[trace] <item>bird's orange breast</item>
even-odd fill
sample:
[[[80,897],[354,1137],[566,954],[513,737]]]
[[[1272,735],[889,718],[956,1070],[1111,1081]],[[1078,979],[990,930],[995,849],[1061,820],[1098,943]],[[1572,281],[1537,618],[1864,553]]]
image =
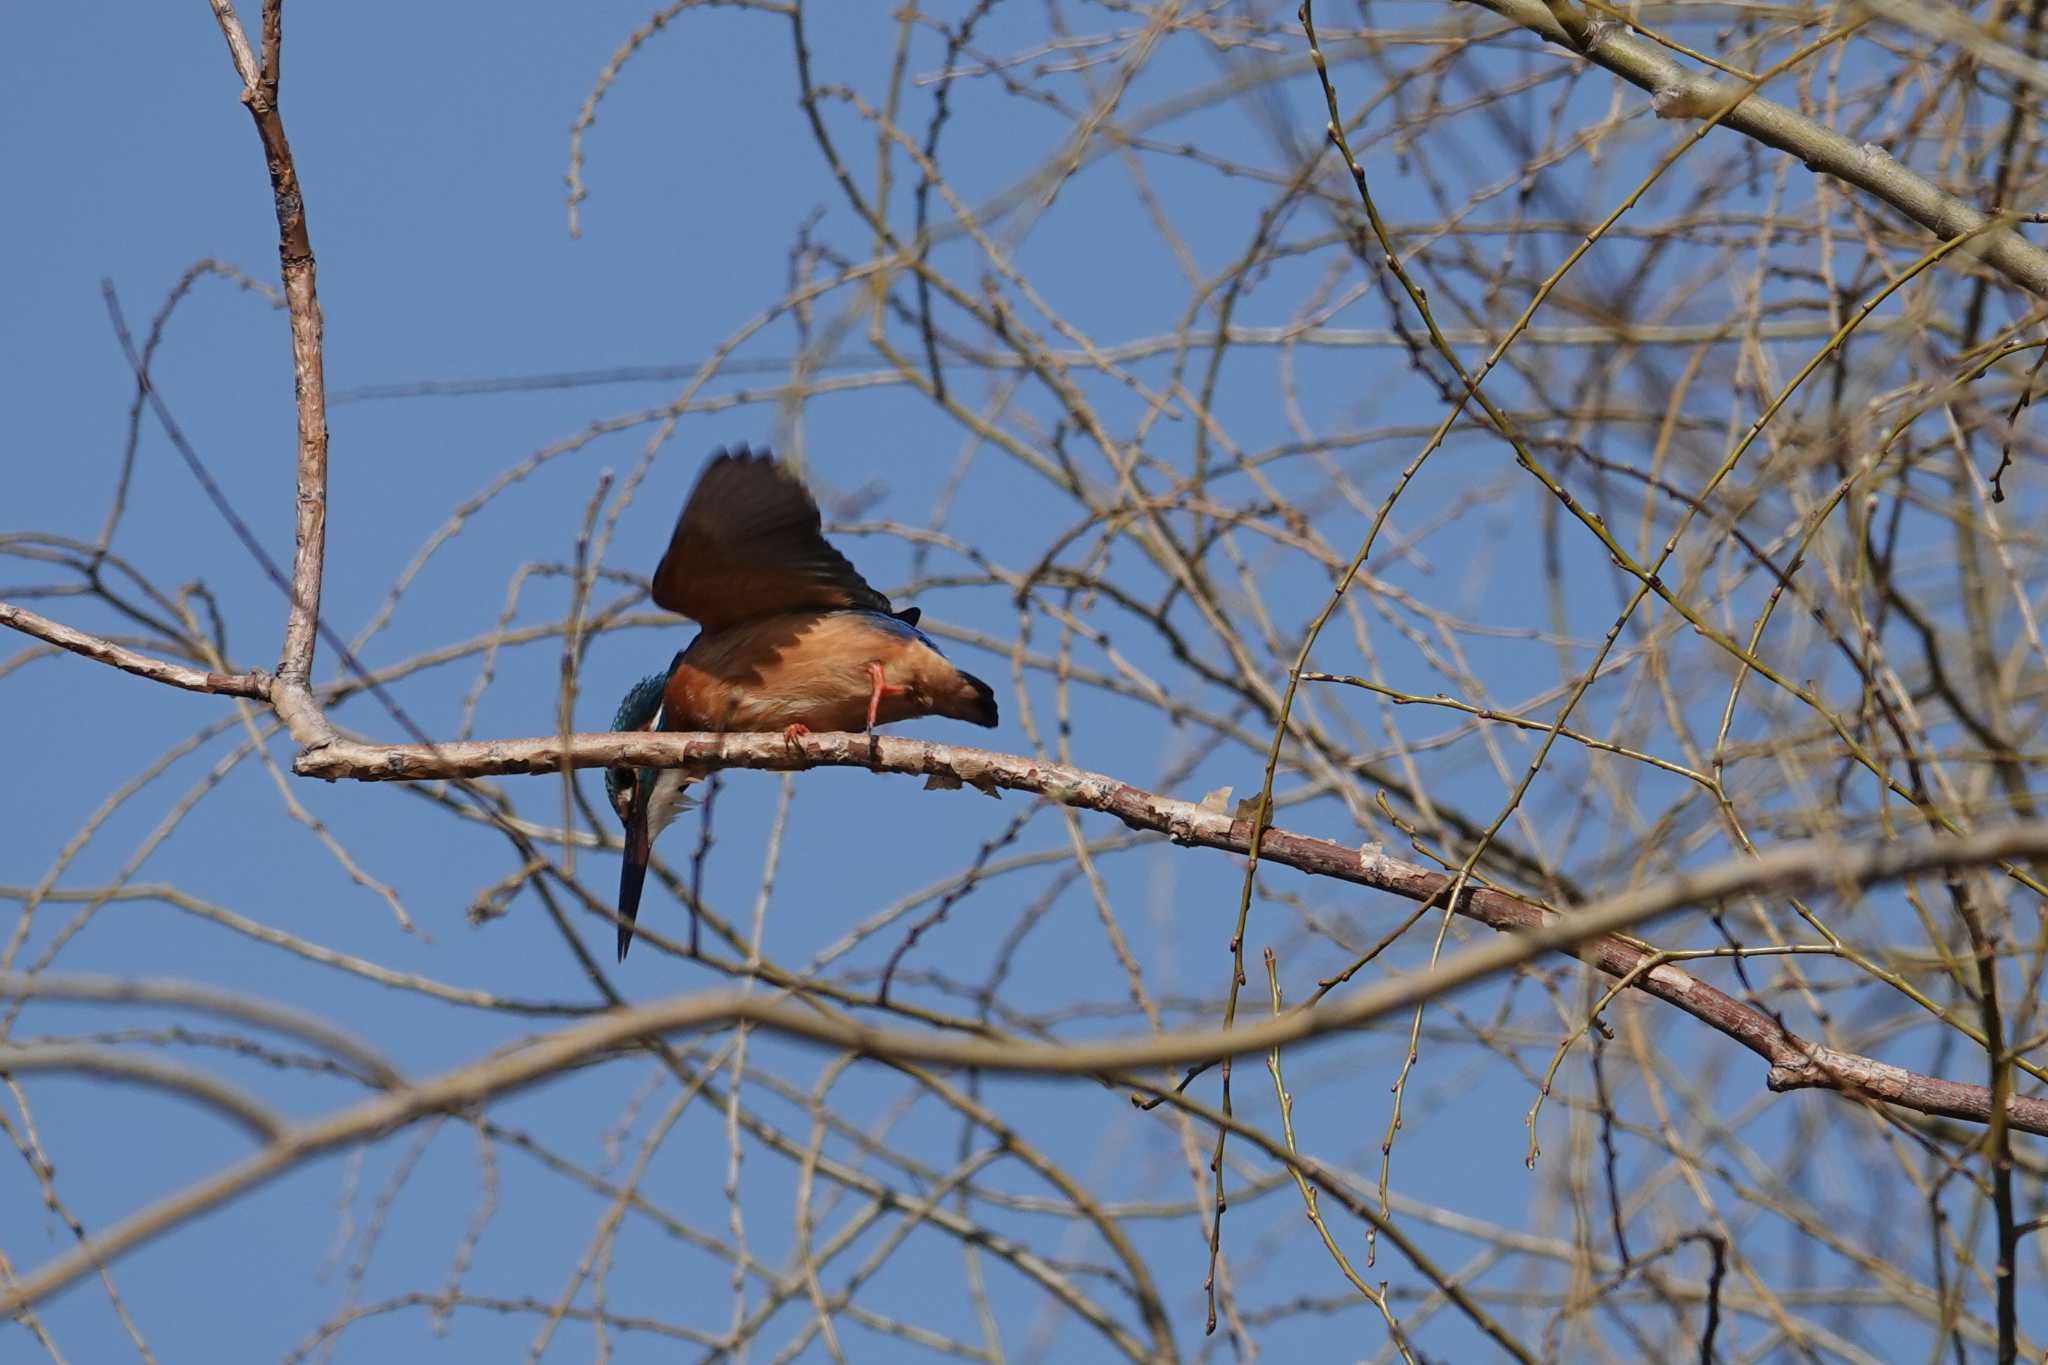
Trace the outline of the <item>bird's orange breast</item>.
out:
[[[914,633],[860,612],[795,612],[748,622],[718,632],[701,634],[682,655],[665,692],[665,726],[675,729],[772,731],[799,724],[818,731],[858,730],[864,727],[872,684],[869,664],[880,664],[887,687],[878,719],[884,723],[932,713],[932,680],[940,669],[950,677],[950,665]]]

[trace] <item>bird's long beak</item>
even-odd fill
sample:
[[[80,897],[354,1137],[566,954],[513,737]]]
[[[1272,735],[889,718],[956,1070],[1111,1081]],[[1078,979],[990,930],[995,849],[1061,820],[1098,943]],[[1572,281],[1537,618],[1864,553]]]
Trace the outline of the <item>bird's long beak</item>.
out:
[[[617,910],[620,917],[617,935],[618,960],[624,961],[632,940],[651,850],[651,837],[644,791],[635,791],[627,818],[624,840],[624,850]]]

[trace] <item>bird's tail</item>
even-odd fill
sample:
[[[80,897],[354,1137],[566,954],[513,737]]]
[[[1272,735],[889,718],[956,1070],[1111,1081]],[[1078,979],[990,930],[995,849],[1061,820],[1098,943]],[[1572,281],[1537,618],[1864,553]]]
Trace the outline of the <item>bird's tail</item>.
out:
[[[993,689],[985,681],[963,671],[956,671],[954,689],[941,700],[940,713],[949,717],[992,728],[999,723],[999,710]]]

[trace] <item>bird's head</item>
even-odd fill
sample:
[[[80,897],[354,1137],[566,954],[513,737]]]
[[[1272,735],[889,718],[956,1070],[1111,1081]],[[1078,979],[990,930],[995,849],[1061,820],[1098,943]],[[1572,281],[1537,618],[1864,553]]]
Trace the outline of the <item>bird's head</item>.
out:
[[[652,728],[660,712],[668,673],[648,675],[634,684],[622,699],[612,725],[614,731],[636,731]],[[622,821],[629,821],[633,800],[652,780],[652,770],[612,767],[605,770],[606,792],[612,806]]]

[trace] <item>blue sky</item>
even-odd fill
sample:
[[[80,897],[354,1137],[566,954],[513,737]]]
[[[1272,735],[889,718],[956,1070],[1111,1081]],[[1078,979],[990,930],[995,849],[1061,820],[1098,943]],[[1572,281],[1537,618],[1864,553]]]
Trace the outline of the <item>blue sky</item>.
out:
[[[652,452],[636,498],[618,508],[603,567],[645,575],[705,454],[741,441],[799,450],[826,506],[857,520],[929,525],[970,442],[962,427],[901,384],[774,401],[801,340],[786,316],[753,340],[659,447],[649,420],[595,429],[675,399],[678,378],[401,397],[391,389],[647,367],[686,373],[787,289],[799,230],[858,261],[873,250],[805,127],[782,18],[718,8],[688,11],[648,43],[608,92],[586,142],[580,239],[565,224],[569,130],[597,74],[647,10],[604,1],[575,7],[295,6],[288,15],[284,103],[320,267],[333,442],[325,614],[353,638],[452,512],[523,460],[555,450],[438,548],[362,652],[372,668],[494,630],[521,565],[566,563],[603,470],[614,497]],[[190,264],[210,257],[273,281],[276,237],[261,159],[218,28],[199,5],[9,7],[0,39],[17,56],[0,96],[12,209],[0,222],[6,305],[0,309],[0,525],[93,540],[105,518],[133,391],[99,296],[105,278],[139,331]],[[480,1209],[490,1214],[463,1283],[476,1294],[550,1297],[571,1279],[605,1204],[510,1141],[452,1119],[316,1163],[122,1261],[113,1282],[160,1360],[281,1357],[344,1303],[442,1287]],[[396,787],[290,787],[418,922],[411,933],[283,810],[271,774],[241,760],[160,845],[151,831],[244,737],[231,727],[114,813],[56,882],[61,890],[128,875],[350,954],[463,987],[590,1006],[590,989],[530,893],[482,929],[464,918],[478,891],[514,871],[502,839]],[[844,770],[798,777],[769,908],[766,951],[793,968],[999,839],[1003,857],[1122,837],[1104,821]],[[419,1074],[457,1065],[551,1024],[434,1003],[308,962],[143,891],[69,928],[75,901],[40,909],[22,961],[56,949],[54,968],[205,979],[337,1017]],[[1460,532],[1385,565],[1386,582],[1499,628],[1468,660],[1509,700],[1540,691],[1612,621],[1618,592],[1601,555],[1567,543],[1562,648],[1527,636],[1554,618],[1543,577],[1511,570],[1550,544],[1540,498],[1461,503],[1514,472],[1499,446],[1459,437],[1419,483],[1389,535],[1454,518]],[[0,885],[34,885],[108,792],[229,707],[63,658],[0,676],[15,781],[0,784]],[[273,557],[289,559],[293,424],[285,317],[257,293],[205,277],[171,318],[155,375],[182,425]],[[1074,327],[1103,343],[1168,334],[1190,307],[1191,288],[1113,155],[994,224],[1005,250]],[[240,1154],[243,1138],[191,1107],[73,1079],[28,1086],[64,1205],[93,1229]],[[992,878],[928,935],[911,965],[973,982],[1029,922],[1006,987],[1026,1009],[1122,1001],[1128,986],[1087,887],[1031,867]],[[1487,1054],[1428,1045],[1395,1167],[1397,1194],[1519,1226],[1551,1188],[1523,1167],[1530,1085],[1474,1085]],[[916,596],[960,663],[996,683],[1006,722],[992,737],[934,720],[914,732],[1017,751],[1061,745],[1055,690],[966,637],[1057,650],[1058,624],[976,577],[970,556],[851,531],[840,542],[878,585],[954,577]],[[274,663],[283,605],[147,422],[116,550],[162,586],[206,585],[241,666]],[[1432,422],[1442,411],[1398,349],[1234,353],[1214,411],[1253,450],[1288,442],[1298,418],[1321,430]],[[1238,864],[1149,844],[1103,851],[1100,886],[1154,992],[1211,1001],[1225,977]],[[1169,45],[1131,87],[1127,121],[1228,165],[1289,168],[1322,127],[1321,92],[1301,73],[1180,108],[1175,99],[1276,53],[1219,56],[1191,40]],[[985,1080],[981,1097],[1106,1198],[1186,1200],[1191,1180],[1172,1126],[1089,1084]],[[1184,796],[1257,786],[1257,756],[1129,702],[1084,689],[1068,719],[1073,761]],[[624,1170],[674,1089],[631,1059],[504,1101],[491,1116],[591,1166]],[[1404,1038],[1397,1026],[1291,1057],[1303,1149],[1373,1174]],[[957,84],[945,166],[965,201],[982,205],[1065,151],[1072,122],[983,80]],[[1077,514],[1016,460],[975,449],[946,526],[1005,567],[1025,569]],[[629,1215],[607,1285],[611,1307],[722,1330],[731,1307],[726,1264]],[[1254,178],[1150,155],[1146,181],[1206,276],[1237,259],[1274,191]],[[1247,1307],[1343,1289],[1284,1186],[1232,1214]],[[504,1359],[534,1341],[536,1317],[464,1310],[441,1337],[416,1307],[354,1325],[333,1358]],[[1278,873],[1259,902],[1250,955],[1272,942],[1295,1000],[1336,957],[1296,916],[1322,913],[1370,942],[1388,909]],[[959,1160],[960,1121],[884,1071],[856,1067],[829,1092],[844,1117],[939,1171]],[[700,1097],[648,1166],[646,1191],[696,1228],[726,1232],[724,1116]],[[706,894],[746,925],[784,780],[738,773],[719,797]],[[863,1304],[975,1340],[957,1243],[918,1233],[863,1291]],[[814,5],[815,77],[879,100],[898,34],[879,6]],[[478,736],[552,730],[561,651],[554,640],[503,652],[473,717]],[[687,626],[650,619],[594,641],[581,676],[578,724],[604,726],[619,693],[687,640]],[[1190,1354],[1200,1348],[1201,1229],[1188,1217],[1133,1222]],[[793,1247],[798,1164],[754,1144],[742,1172],[749,1244],[773,1265]],[[1623,864],[1639,831],[1579,826],[1584,764],[1567,755],[1534,815],[1560,854]],[[1236,319],[1271,326],[1360,280],[1324,250],[1273,265]],[[359,1098],[346,1082],[202,1048],[196,1058],[305,1118]],[[134,1356],[104,1288],[85,1282],[48,1307],[51,1334],[74,1362]],[[0,1247],[23,1269],[71,1239],[21,1166],[0,1179]],[[1327,588],[1327,570],[1246,540],[1287,649]],[[434,735],[455,733],[479,667],[473,656],[397,683],[405,709]],[[1310,1359],[1379,1349],[1376,1313],[1289,1318],[1265,1344]],[[1075,609],[1172,690],[1222,706],[1141,623],[1094,600]],[[1270,476],[1347,553],[1369,520],[1301,461],[1275,461]],[[1679,1021],[1673,1056],[1738,1106],[1761,1093],[1750,1059]],[[1430,781],[1484,823],[1505,787],[1471,745],[1444,757]],[[613,979],[634,998],[723,984],[700,966],[642,949]],[[984,1267],[1014,1358],[1026,1358],[1045,1299],[1011,1271]],[[168,1017],[34,1005],[15,1036],[163,1025]],[[833,373],[873,372],[866,317],[841,290],[811,322],[849,321]],[[842,100],[825,112],[856,182],[873,185],[876,135]],[[1377,134],[1370,154],[1396,218],[1436,212]],[[1376,655],[1422,693],[1444,687],[1411,639],[1374,625]],[[828,1070],[817,1052],[755,1038],[752,1062],[805,1088]],[[1376,498],[1415,446],[1379,443],[1339,461]],[[1399,837],[1319,800],[1289,823],[1348,841]],[[568,600],[560,577],[534,576],[511,613],[514,625],[555,620]],[[1038,42],[1038,17],[999,4],[979,32],[992,52]],[[1109,378],[1078,381],[1134,440],[1145,404]],[[1184,468],[1195,428],[1184,415],[1146,426],[1146,449]],[[1749,1135],[1768,1148],[1829,1099],[1783,1098]],[[749,1081],[748,1100],[790,1134],[810,1131],[804,1103]],[[1049,447],[1059,409],[1028,385],[1008,417]],[[1010,1231],[1089,1260],[1101,1247],[1021,1212]],[[100,604],[58,596],[31,605],[89,630],[123,628]],[[503,783],[529,820],[560,820],[559,783]],[[1635,248],[1618,243],[1584,268],[1589,293],[1627,280]],[[1620,169],[1571,170],[1555,195],[1607,203]],[[1483,1359],[1470,1329],[1438,1318],[1427,1329],[1443,1359]],[[911,1347],[850,1323],[850,1358],[918,1358]],[[1362,667],[1359,640],[1341,620],[1316,662],[1338,672]],[[1274,1117],[1264,1068],[1242,1063],[1236,1089],[1246,1113]],[[1047,1341],[1060,1358],[1093,1358],[1103,1342],[1068,1318]],[[617,1360],[673,1359],[674,1342],[631,1332],[610,1342]],[[898,923],[856,946],[842,965],[872,973],[902,936]],[[1161,580],[1121,544],[1109,576],[1151,595]],[[1333,326],[1384,327],[1377,290],[1331,314]],[[1505,987],[1537,1019],[1583,988]],[[396,725],[358,697],[335,720],[393,738]],[[801,1301],[762,1336],[762,1360],[804,1332]],[[938,256],[969,287],[987,267],[956,237]],[[1452,1267],[1476,1244],[1418,1224],[1417,1235]],[[590,1327],[567,1323],[549,1358],[589,1357]],[[64,582],[62,574],[5,560],[0,586]],[[1050,1191],[1003,1162],[988,1183],[1018,1196]],[[680,937],[681,907],[655,895],[643,921]],[[905,224],[913,170],[896,155],[892,218]],[[921,134],[932,87],[910,84],[903,121]],[[907,66],[933,73],[942,44],[919,30]],[[956,390],[986,403],[991,377],[953,365]],[[1281,230],[1307,241],[1330,219],[1304,207]],[[836,1131],[824,1150],[855,1165],[877,1161]],[[593,888],[611,886],[610,855],[581,851]],[[1384,742],[1383,717],[1358,707],[1360,746]],[[1372,1277],[1419,1283],[1385,1246]],[[665,851],[685,869],[695,827],[683,821]],[[35,1359],[28,1336],[10,1326],[0,1358]],[[1571,1159],[1561,1103],[1547,1160]],[[1577,92],[1570,113],[1604,113],[1604,94]],[[602,950],[610,926],[581,918],[578,932]],[[1101,641],[1076,647],[1084,666],[1108,667]],[[1556,1035],[1518,1050],[1539,1070]],[[918,998],[968,1010],[927,981]],[[1140,21],[1089,11],[1095,30]]]

